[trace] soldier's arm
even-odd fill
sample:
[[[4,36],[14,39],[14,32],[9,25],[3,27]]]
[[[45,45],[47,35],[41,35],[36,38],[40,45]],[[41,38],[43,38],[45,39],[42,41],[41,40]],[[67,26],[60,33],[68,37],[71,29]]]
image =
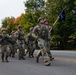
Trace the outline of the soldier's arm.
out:
[[[17,30],[15,33],[15,38],[18,39],[19,37],[19,32]]]
[[[37,37],[39,33],[38,27],[37,25],[36,28],[35,26],[33,32]]]
[[[2,42],[3,38],[0,34],[0,42]]]
[[[32,36],[36,39],[37,39],[37,37],[33,32]]]
[[[26,37],[26,41],[28,45],[28,43],[30,34],[28,33]]]

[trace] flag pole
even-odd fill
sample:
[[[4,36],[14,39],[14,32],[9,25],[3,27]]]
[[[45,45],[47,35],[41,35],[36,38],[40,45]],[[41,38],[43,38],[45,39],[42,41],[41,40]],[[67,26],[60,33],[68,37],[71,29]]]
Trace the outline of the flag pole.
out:
[[[53,24],[53,26],[56,24],[59,18],[59,15]]]

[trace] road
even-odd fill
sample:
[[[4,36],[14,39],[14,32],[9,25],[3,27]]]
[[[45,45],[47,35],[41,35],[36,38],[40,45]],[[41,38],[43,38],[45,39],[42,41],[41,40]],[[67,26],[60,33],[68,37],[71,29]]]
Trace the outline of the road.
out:
[[[11,62],[7,63],[2,63],[0,59],[0,75],[76,75],[76,52],[74,51],[52,51],[53,58],[54,57],[56,58],[52,61],[51,62],[51,66],[44,66],[43,64],[43,60],[44,59],[40,58],[40,62],[38,63],[35,62],[35,58],[29,58],[27,56],[25,60],[18,60],[16,55],[16,58],[9,58],[9,61]],[[35,51],[35,56],[37,53],[37,51]]]

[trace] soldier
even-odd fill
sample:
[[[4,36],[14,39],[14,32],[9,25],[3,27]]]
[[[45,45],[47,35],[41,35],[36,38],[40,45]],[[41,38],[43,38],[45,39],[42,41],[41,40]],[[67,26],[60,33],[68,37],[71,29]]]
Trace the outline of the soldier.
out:
[[[32,28],[31,26],[30,31],[27,35],[27,40],[28,48],[27,52],[29,52],[29,56],[30,58],[35,56],[33,54],[35,50],[35,45],[36,37],[34,33],[33,32],[33,26]]]
[[[48,19],[47,21],[45,18],[44,23],[48,28],[49,30],[49,35],[48,33],[49,37],[48,36],[49,40],[47,40],[47,52],[49,56],[50,60],[51,60],[55,59],[53,58],[51,53],[50,50],[50,41],[51,35],[53,28],[50,26],[49,25]]]
[[[49,32],[49,31],[46,25],[44,25],[44,18],[39,18],[38,23],[39,21],[39,25],[38,25],[34,28],[34,32],[36,35],[37,37],[38,35],[38,41],[37,39],[38,43],[38,47],[39,46],[41,51],[39,53],[36,58],[36,61],[39,62],[39,56],[42,55],[44,59],[44,64],[45,66],[49,66],[50,64],[48,55],[47,50],[47,41],[49,38],[48,39],[49,35],[48,36]]]
[[[17,49],[16,39],[15,35],[15,31],[12,31],[10,37],[12,41],[12,42],[10,46],[11,47],[10,52],[10,56],[14,58],[15,57],[15,53]]]
[[[10,39],[9,41],[9,36],[6,32],[6,28],[2,28],[1,30],[2,34],[0,36],[1,50],[1,56],[2,62],[6,61],[4,62],[10,62],[8,61],[9,51],[9,45]]]
[[[24,55],[25,57],[25,39],[24,32],[22,30],[22,26],[20,25],[18,25],[18,30],[16,32],[17,43],[19,47],[19,60],[23,59],[24,60],[25,60]]]

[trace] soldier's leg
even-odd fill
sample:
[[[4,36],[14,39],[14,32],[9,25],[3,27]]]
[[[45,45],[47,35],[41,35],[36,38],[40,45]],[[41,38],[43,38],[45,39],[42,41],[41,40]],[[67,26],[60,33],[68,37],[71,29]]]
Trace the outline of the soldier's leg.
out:
[[[15,49],[16,49],[14,45],[12,47],[12,57],[15,57]]]
[[[10,44],[9,49],[10,47],[9,55],[11,58],[12,54],[12,46]]]
[[[29,45],[27,50],[28,54],[29,59],[31,57],[30,53],[30,49]]]
[[[11,50],[9,55],[11,58],[12,52]]]
[[[15,56],[15,52],[13,50],[12,55],[13,59]]]
[[[24,59],[25,54],[25,50],[23,49],[22,49],[21,53],[21,57],[24,61],[25,57]]]
[[[44,59],[44,64],[45,66],[49,66],[50,64],[48,55],[46,45],[46,41],[44,40],[43,39],[41,51]]]
[[[1,59],[3,63],[4,61],[4,52],[1,53]]]
[[[25,54],[26,56],[29,52],[29,50],[27,46],[27,50]]]
[[[1,50],[2,48],[1,53],[1,58],[2,62],[4,62],[4,58],[5,46],[3,46],[5,45],[1,46]]]
[[[42,54],[42,55],[44,59],[44,65],[49,66],[50,65],[48,55],[46,51],[45,45],[45,41],[43,39],[39,39],[38,44],[40,48],[41,52],[40,50],[41,54],[40,52],[39,55]]]
[[[34,57],[34,54],[35,48],[33,48],[31,54],[32,57]]]
[[[6,45],[5,56],[5,61],[8,62],[10,62],[8,60],[10,48],[9,45]]]
[[[28,43],[28,53],[29,53],[28,57],[31,58],[31,50],[32,52],[31,43],[32,42]]]
[[[19,50],[18,59],[21,60],[21,48],[19,46]]]
[[[50,64],[48,55],[45,49],[43,49],[45,48],[41,49],[41,52],[43,56],[44,60],[44,64],[45,66],[49,66]]]
[[[54,59],[52,56],[52,53],[50,51],[50,43],[51,42],[47,41],[47,52],[50,59],[50,61]]]
[[[50,59],[50,61],[54,59],[54,57],[52,57],[52,55],[49,49],[47,52]]]
[[[7,52],[5,52],[5,60],[7,63],[8,61],[9,63],[8,58],[9,53]]]
[[[25,57],[24,59],[25,54],[25,50],[23,46],[21,46],[21,57],[24,61]]]
[[[33,43],[33,48],[31,54],[32,57],[34,57],[34,53],[36,45],[34,44]]]
[[[15,57],[15,53],[13,49],[12,54],[13,59]]]
[[[39,57],[42,56],[41,50],[36,57],[36,62],[39,63]]]
[[[26,54],[29,52],[27,48]]]
[[[40,49],[40,50],[37,55],[36,58],[36,62],[39,63],[39,57],[42,56],[41,50],[42,46],[42,40],[40,39],[38,39],[38,45]]]

